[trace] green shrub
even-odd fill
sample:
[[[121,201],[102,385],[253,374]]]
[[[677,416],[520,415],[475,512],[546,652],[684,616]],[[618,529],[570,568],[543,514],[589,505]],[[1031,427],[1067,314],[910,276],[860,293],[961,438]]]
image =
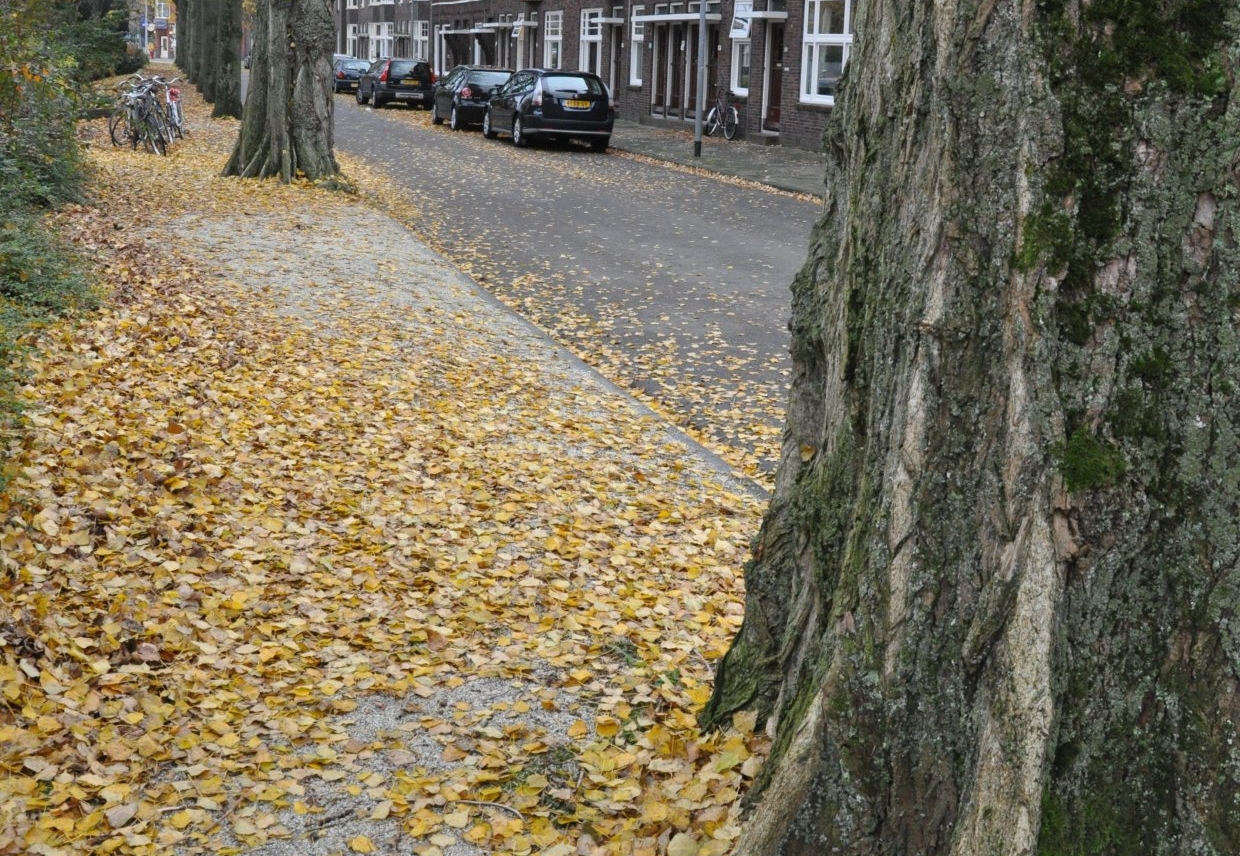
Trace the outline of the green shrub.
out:
[[[49,209],[81,197],[86,177],[85,162],[76,131],[89,75],[110,74],[124,54],[124,42],[103,19],[78,22],[76,4],[50,0],[6,0],[0,18],[0,422],[10,427],[19,410],[14,393],[14,370],[20,355],[20,340],[32,327],[80,306],[89,306],[90,292],[75,254],[45,222]]]

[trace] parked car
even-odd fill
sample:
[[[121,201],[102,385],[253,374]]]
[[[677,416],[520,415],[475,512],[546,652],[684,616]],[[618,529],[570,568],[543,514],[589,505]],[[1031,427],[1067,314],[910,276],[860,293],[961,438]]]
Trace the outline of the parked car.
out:
[[[333,92],[352,91],[358,88],[360,77],[371,65],[367,60],[352,58],[337,58],[333,66]]]
[[[405,58],[385,58],[374,61],[361,76],[355,95],[358,105],[372,102],[375,109],[393,101],[429,107],[431,102],[435,77],[430,65],[426,60]]]
[[[593,150],[601,152],[608,149],[616,112],[609,91],[601,78],[591,72],[541,69],[523,69],[513,74],[490,99],[483,118],[483,132],[489,139],[508,132],[516,146],[526,146],[535,136],[558,140],[577,139],[588,142]]]
[[[435,86],[431,108],[431,120],[433,124],[442,124],[446,116],[451,130],[460,130],[466,125],[478,125],[482,123],[487,105],[493,93],[511,77],[514,70],[473,66],[462,66],[454,69]]]

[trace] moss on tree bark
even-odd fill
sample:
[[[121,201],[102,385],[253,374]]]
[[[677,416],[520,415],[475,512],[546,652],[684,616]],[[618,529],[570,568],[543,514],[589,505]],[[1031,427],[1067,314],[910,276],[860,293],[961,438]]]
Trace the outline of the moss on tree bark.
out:
[[[755,708],[768,717],[775,747],[749,798],[750,812],[736,854],[1223,854],[1240,852],[1240,648],[1235,618],[1240,585],[1240,9],[1190,0],[908,3],[878,0],[859,5],[858,39],[824,142],[829,153],[826,207],[793,290],[793,382],[777,487],[746,571],[746,621],[721,665],[702,724],[714,727],[737,709]]]

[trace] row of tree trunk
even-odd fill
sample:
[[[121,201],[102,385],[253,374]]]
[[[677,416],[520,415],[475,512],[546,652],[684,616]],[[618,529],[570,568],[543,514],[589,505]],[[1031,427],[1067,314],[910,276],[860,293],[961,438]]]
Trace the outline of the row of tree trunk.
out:
[[[213,105],[212,117],[240,117],[242,113],[241,88],[242,0],[178,0],[177,62],[187,80],[198,88],[205,101]]]

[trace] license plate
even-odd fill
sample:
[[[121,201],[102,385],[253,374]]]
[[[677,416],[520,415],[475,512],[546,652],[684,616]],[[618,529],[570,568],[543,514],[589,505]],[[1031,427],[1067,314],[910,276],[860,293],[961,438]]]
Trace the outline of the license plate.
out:
[[[592,102],[588,100],[573,99],[564,101],[564,106],[569,108],[580,109],[588,109],[592,106]]]
[[[351,82],[347,85],[351,88],[357,88],[359,84],[357,83],[359,82]]]
[[[412,86],[417,85],[417,81],[413,79],[405,79],[401,81],[401,85]]]

